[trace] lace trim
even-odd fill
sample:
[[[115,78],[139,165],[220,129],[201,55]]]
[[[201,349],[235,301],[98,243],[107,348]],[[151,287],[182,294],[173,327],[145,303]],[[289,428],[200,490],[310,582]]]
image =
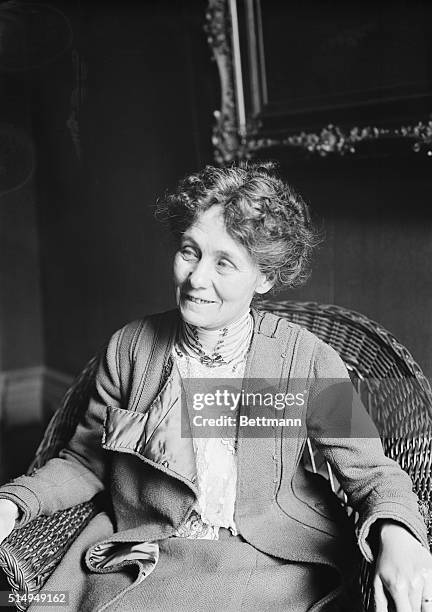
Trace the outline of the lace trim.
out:
[[[196,460],[198,497],[193,513],[178,531],[177,537],[209,539],[218,539],[220,527],[231,529],[232,534],[237,535],[234,519],[234,510],[236,494],[237,474],[237,440],[231,436],[222,438],[194,438],[193,442]],[[224,364],[216,368],[210,368],[196,359],[191,358],[180,349],[178,345],[174,345],[172,354],[175,360],[181,376],[186,379],[199,378],[205,379],[214,378],[234,378],[238,380],[243,377],[246,360],[244,355],[237,371],[233,370],[232,364]]]
[[[181,537],[189,539],[198,539],[219,540],[219,534],[220,526],[212,525],[205,523],[199,513],[194,509],[189,517],[183,525],[175,532],[173,537]],[[233,535],[239,535],[235,527],[228,527]]]

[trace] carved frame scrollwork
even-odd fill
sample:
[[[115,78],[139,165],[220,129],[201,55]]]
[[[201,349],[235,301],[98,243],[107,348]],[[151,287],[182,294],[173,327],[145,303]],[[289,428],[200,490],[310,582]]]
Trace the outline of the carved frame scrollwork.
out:
[[[245,130],[241,128],[238,114],[239,110],[237,97],[242,95],[242,84],[238,82],[238,88],[236,93],[234,54],[233,49],[233,25],[230,2],[229,0],[209,0],[206,15],[205,29],[208,41],[218,68],[220,80],[221,94],[221,109],[214,112],[216,122],[213,128],[212,142],[214,147],[215,161],[220,164],[224,164],[246,156],[246,147]]]
[[[216,163],[225,164],[236,160],[253,157],[258,151],[285,148],[295,149],[320,156],[355,154],[359,144],[381,140],[409,140],[413,152],[424,152],[432,158],[432,115],[416,122],[409,121],[404,125],[375,125],[353,126],[327,124],[315,131],[294,131],[276,136],[260,135],[259,120],[247,114],[245,108],[237,10],[237,0],[208,0],[205,29],[211,49],[219,71],[221,94],[221,108],[214,112],[215,122],[212,139]]]

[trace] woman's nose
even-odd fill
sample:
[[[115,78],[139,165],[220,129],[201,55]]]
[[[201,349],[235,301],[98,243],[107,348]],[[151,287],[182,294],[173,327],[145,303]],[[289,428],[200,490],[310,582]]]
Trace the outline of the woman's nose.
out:
[[[211,272],[208,265],[202,260],[196,263],[192,270],[191,270],[188,278],[190,285],[194,288],[204,288],[209,286],[211,277]]]

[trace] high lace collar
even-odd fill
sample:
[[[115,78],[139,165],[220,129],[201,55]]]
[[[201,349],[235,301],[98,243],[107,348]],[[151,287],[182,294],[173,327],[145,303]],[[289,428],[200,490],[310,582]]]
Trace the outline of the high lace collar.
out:
[[[211,367],[215,367],[226,364],[237,363],[244,359],[249,348],[253,330],[253,318],[249,308],[241,317],[226,327],[214,330],[208,330],[200,327],[194,326],[182,321],[179,331],[179,336],[177,344],[180,351],[188,356],[198,360],[204,365]]]

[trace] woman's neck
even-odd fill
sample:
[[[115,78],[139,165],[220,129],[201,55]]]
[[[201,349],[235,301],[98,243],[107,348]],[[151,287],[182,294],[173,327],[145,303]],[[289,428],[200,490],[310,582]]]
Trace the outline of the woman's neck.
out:
[[[249,309],[245,313],[233,322],[223,328],[211,330],[191,325],[183,321],[180,327],[180,333],[178,343],[181,350],[189,356],[198,359],[204,364],[213,367],[231,362],[243,358],[248,350],[253,330],[253,318]]]

